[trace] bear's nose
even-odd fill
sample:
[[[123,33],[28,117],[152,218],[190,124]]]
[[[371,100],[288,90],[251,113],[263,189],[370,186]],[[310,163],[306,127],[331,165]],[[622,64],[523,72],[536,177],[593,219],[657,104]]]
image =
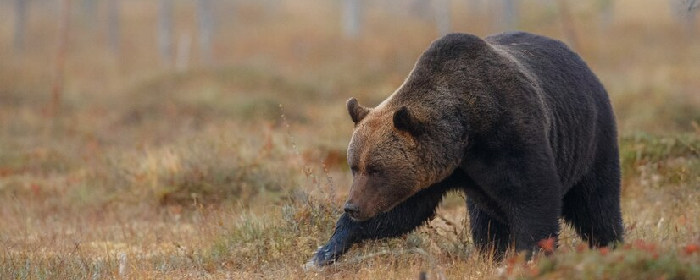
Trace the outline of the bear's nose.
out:
[[[344,211],[348,214],[352,216],[358,213],[359,211],[359,207],[356,205],[352,203],[346,203],[344,206]]]

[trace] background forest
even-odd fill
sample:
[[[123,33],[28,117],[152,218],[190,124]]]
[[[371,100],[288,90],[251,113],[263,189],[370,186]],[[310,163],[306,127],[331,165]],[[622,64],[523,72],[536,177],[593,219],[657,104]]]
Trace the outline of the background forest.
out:
[[[700,0],[496,0],[159,0],[0,0],[0,279],[96,279],[111,278],[204,279],[307,278],[412,279],[423,273],[430,279],[551,278],[700,279],[700,21]],[[344,154],[353,126],[344,105],[351,96],[372,107],[396,90],[430,42],[451,31],[484,35],[519,29],[563,40],[584,58],[609,91],[618,121],[623,172],[623,209],[627,243],[617,250],[590,250],[564,225],[557,254],[528,263],[515,254],[502,263],[487,262],[476,253],[468,232],[464,197],[454,193],[443,202],[436,220],[405,237],[359,244],[336,264],[321,270],[304,270],[303,265],[331,235],[352,178]]]

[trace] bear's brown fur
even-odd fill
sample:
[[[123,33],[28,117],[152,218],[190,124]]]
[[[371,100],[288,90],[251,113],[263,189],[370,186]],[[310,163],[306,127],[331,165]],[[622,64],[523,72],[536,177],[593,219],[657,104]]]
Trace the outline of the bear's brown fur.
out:
[[[319,265],[328,264],[355,243],[367,239],[401,235],[430,220],[444,194],[452,189],[466,192],[473,240],[479,249],[494,249],[500,256],[510,244],[517,250],[533,250],[539,240],[558,236],[560,215],[592,246],[603,246],[622,240],[623,229],[619,205],[619,164],[614,117],[606,91],[585,63],[562,43],[545,37],[524,33],[505,33],[483,39],[468,34],[452,34],[435,41],[420,58],[402,86],[375,108],[364,108],[354,98],[347,101],[347,108],[355,127],[348,149],[348,162],[353,172],[353,182],[343,215],[336,225],[336,231],[330,241],[318,251],[311,263]]]

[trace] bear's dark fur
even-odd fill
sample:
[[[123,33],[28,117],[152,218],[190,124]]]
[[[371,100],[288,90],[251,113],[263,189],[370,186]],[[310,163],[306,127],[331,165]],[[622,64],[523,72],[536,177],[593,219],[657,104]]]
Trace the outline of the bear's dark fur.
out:
[[[460,190],[466,193],[472,235],[478,250],[492,249],[500,257],[510,245],[516,250],[532,252],[540,240],[558,236],[560,216],[591,246],[603,246],[622,241],[623,229],[619,203],[620,175],[615,120],[606,90],[580,57],[559,41],[527,33],[504,33],[482,39],[468,34],[450,34],[434,42],[421,56],[404,84],[381,104],[371,109],[360,106],[354,98],[348,101],[348,111],[356,126],[348,150],[348,162],[353,171],[353,183],[345,209],[329,242],[318,250],[311,263],[318,265],[329,264],[355,243],[368,239],[400,236],[429,221],[444,195],[451,190]]]

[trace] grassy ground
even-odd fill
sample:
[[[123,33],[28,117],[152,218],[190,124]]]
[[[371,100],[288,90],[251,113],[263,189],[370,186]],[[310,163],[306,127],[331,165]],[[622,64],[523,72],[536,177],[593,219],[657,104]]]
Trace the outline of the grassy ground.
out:
[[[375,8],[366,13],[365,36],[356,40],[344,40],[337,29],[337,7],[324,1],[289,1],[271,17],[255,2],[239,1],[235,17],[223,17],[215,49],[216,65],[201,67],[194,55],[192,68],[180,73],[160,65],[150,27],[154,22],[155,2],[123,1],[124,9],[138,12],[123,14],[123,43],[119,58],[107,51],[98,31],[82,28],[77,16],[74,20],[66,68],[66,90],[59,115],[48,114],[51,83],[55,24],[42,15],[51,11],[34,9],[28,31],[29,46],[21,53],[12,52],[10,6],[0,1],[0,162],[0,279],[203,278],[310,278],[411,279],[423,272],[430,278],[540,278],[700,279],[700,78],[700,34],[690,35],[668,16],[664,1],[616,1],[616,19],[609,27],[601,27],[591,4],[572,5],[580,43],[577,49],[608,88],[618,117],[623,173],[623,212],[628,241],[616,250],[590,250],[564,225],[558,253],[528,263],[515,254],[502,263],[490,263],[475,253],[468,232],[462,196],[452,195],[442,204],[437,218],[428,225],[402,238],[370,242],[356,246],[336,264],[323,270],[305,271],[302,266],[331,234],[351,179],[345,161],[345,149],[353,128],[343,104],[352,95],[370,106],[378,103],[399,85],[425,47],[437,36],[429,23],[401,13],[388,14]],[[565,39],[555,8],[524,6],[521,29]],[[456,31],[485,35],[495,31],[488,15],[452,18]],[[178,2],[175,21],[184,31],[192,19],[187,2]],[[455,2],[454,13],[467,11]]]

